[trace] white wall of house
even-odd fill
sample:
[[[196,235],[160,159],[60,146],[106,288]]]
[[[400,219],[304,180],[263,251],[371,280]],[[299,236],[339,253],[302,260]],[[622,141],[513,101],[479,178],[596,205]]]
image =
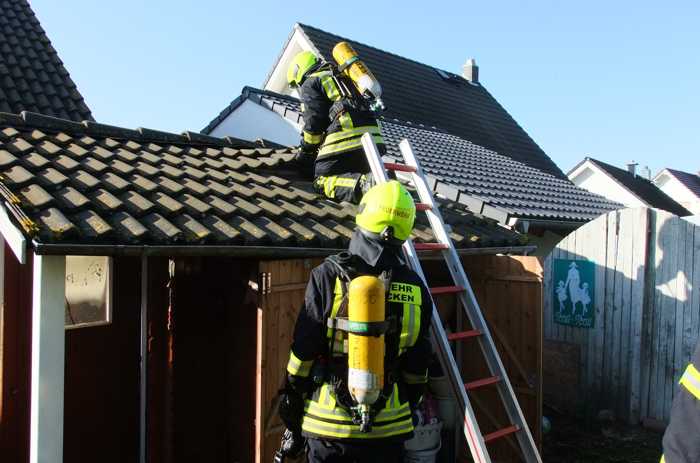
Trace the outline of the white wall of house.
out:
[[[299,142],[301,129],[298,125],[274,112],[247,99],[220,123],[209,135],[219,137],[229,136],[252,141],[261,138],[287,146],[296,146]]]
[[[613,201],[619,202],[623,204],[627,207],[641,207],[649,205],[619,183],[597,166],[587,161],[568,174],[568,178],[576,185],[591,192],[602,196]]]
[[[296,54],[302,51],[311,51],[316,52],[315,48],[312,44],[301,31],[298,25],[295,25],[293,33],[288,43],[265,84],[263,89],[290,95],[292,90],[288,87],[286,79],[286,73],[289,65]]]
[[[683,206],[695,215],[700,215],[700,199],[682,183],[673,176],[662,171],[654,179],[654,183],[665,193]]]

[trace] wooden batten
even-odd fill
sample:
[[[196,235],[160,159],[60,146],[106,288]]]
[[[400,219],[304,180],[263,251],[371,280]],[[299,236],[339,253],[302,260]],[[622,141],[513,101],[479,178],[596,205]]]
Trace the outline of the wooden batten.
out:
[[[65,281],[65,256],[34,256],[32,314],[32,347],[30,433],[30,463],[52,462],[59,463],[63,461],[64,394],[65,340],[64,321]]]

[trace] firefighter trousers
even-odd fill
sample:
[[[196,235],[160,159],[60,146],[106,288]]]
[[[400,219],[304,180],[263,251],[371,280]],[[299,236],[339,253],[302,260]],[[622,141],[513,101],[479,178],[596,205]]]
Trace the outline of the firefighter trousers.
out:
[[[345,152],[333,157],[320,160],[315,163],[314,172],[314,189],[320,194],[335,201],[347,201],[358,205],[363,193],[363,187],[370,170],[363,149],[359,149]]]
[[[401,463],[403,451],[403,442],[376,442],[374,441],[345,443],[341,441],[335,441],[312,438],[309,438],[307,442],[308,448],[307,458],[309,463]]]

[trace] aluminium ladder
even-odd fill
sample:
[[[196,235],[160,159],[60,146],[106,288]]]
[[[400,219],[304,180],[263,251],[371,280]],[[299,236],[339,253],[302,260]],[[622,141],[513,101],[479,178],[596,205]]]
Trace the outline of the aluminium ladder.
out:
[[[517,439],[524,461],[528,463],[541,463],[541,459],[533,439],[477,301],[446,228],[426,178],[408,140],[404,139],[399,145],[405,164],[384,163],[374,142],[368,133],[362,136],[362,144],[376,184],[388,181],[387,170],[408,173],[420,199],[416,206],[416,211],[425,211],[437,243],[414,243],[409,238],[402,247],[410,265],[428,287],[416,250],[441,251],[455,284],[454,286],[430,288],[431,294],[456,293],[473,329],[447,335],[434,302],[431,327],[432,340],[444,370],[448,377],[458,404],[464,412],[464,435],[475,463],[491,463],[486,444],[499,438],[514,434]],[[504,428],[486,435],[482,434],[466,391],[488,386],[496,387],[511,424]],[[465,384],[450,345],[450,341],[462,341],[475,338],[479,344],[491,376]]]

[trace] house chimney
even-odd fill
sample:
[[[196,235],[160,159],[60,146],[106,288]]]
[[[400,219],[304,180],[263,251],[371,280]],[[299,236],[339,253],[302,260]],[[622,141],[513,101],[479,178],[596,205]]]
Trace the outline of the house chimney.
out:
[[[479,69],[474,58],[469,58],[463,66],[462,77],[470,82],[475,83],[479,83]]]
[[[644,176],[647,180],[651,181],[651,171],[649,167],[647,166],[645,166],[644,169]]]
[[[639,164],[632,160],[631,162],[627,163],[627,168],[628,172],[632,174],[632,175],[636,175],[636,166]]]

